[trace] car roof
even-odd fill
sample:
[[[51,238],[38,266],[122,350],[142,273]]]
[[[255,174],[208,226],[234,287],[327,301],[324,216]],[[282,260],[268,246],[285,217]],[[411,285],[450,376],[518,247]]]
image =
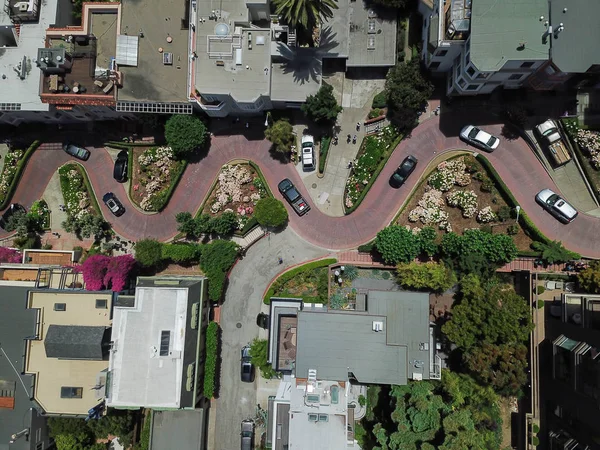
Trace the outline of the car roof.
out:
[[[475,139],[476,139],[484,143],[487,143],[490,139],[492,136],[492,135],[480,129],[478,129],[479,131]]]
[[[301,142],[302,144],[307,143],[314,143],[314,139],[312,135],[303,135],[301,139]]]
[[[278,186],[280,189],[285,188],[292,186],[293,186],[292,182],[287,178],[284,178],[278,185]]]
[[[567,202],[563,199],[562,198],[557,202],[556,202],[554,206],[566,216],[566,217],[571,218],[577,215],[577,211]]]

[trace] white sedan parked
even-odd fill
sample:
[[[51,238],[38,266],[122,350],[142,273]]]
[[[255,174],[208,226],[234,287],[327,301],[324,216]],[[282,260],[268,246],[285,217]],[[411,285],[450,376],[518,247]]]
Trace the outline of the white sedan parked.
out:
[[[460,134],[460,138],[464,141],[474,146],[486,151],[491,152],[495,150],[499,145],[500,139],[472,125],[468,125],[461,130]]]

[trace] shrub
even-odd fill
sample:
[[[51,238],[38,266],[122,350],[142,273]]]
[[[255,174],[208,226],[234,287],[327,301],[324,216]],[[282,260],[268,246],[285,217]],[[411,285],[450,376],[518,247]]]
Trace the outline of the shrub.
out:
[[[424,289],[436,292],[443,292],[451,288],[456,282],[456,278],[454,274],[448,267],[443,264],[432,262],[420,263],[414,262],[398,264],[397,269],[398,283],[407,288],[420,290]]]
[[[296,136],[293,132],[293,127],[287,119],[281,119],[274,123],[265,130],[265,138],[271,142],[275,151],[286,154],[289,153],[296,140]]]
[[[173,115],[167,121],[165,125],[165,139],[173,151],[174,156],[180,159],[191,153],[205,144],[207,140],[207,130],[205,125],[197,116],[191,115]]]
[[[164,244],[162,247],[162,258],[165,259],[170,260],[176,263],[191,263],[200,261],[201,251],[201,246],[193,244]]]
[[[367,401],[365,396],[361,394],[358,398],[358,402],[361,407],[364,407],[366,405]]]
[[[540,429],[538,425],[534,423],[533,425],[532,423],[532,432],[536,434],[540,431]]]
[[[426,254],[426,255],[431,257],[438,252],[439,248],[438,244],[436,242],[437,234],[436,230],[432,227],[425,227],[417,234],[418,240],[420,253]]]
[[[376,108],[377,109],[372,109],[368,114],[368,119],[372,119],[380,117],[383,113],[383,110]]]
[[[111,288],[113,292],[121,292],[125,287],[129,279],[131,272],[135,269],[136,262],[132,255],[127,254],[119,256],[112,257],[108,263],[106,273],[104,279],[104,286],[107,288]]]
[[[260,225],[277,228],[282,226],[288,221],[288,214],[286,209],[282,202],[274,198],[267,197],[259,200],[255,206],[254,215]]]
[[[153,267],[157,265],[162,259],[162,244],[154,239],[149,238],[138,241],[135,245],[135,258],[142,266],[147,267]]]
[[[87,258],[83,264],[82,268],[84,281],[85,282],[86,290],[95,291],[99,291],[104,289],[104,283],[110,258],[104,255],[94,255]]]
[[[538,437],[537,436],[533,436],[532,439],[532,445],[537,447],[538,445],[539,447],[540,442]]]
[[[372,104],[372,108],[374,109],[381,108],[385,108],[387,103],[386,94],[385,90],[381,92],[377,94],[376,94],[373,100]]]
[[[365,244],[358,246],[358,251],[360,252],[369,253],[376,249],[375,245],[375,241],[374,240]]]
[[[324,136],[321,141],[319,157],[319,173],[323,173],[325,169],[325,166],[329,149],[330,149],[331,141],[332,140],[331,136]]]
[[[520,227],[516,224],[511,224],[511,225],[507,227],[507,234],[510,235],[514,235],[518,234]]]
[[[391,225],[378,232],[375,242],[375,246],[385,262],[388,264],[397,264],[401,262],[409,262],[413,260],[418,256],[420,248],[418,237],[404,227],[399,225]]]
[[[511,218],[511,208],[507,206],[502,206],[497,210],[496,215],[501,222],[503,222]]]
[[[338,105],[334,95],[333,94],[333,87],[330,85],[323,84],[320,88],[317,94],[308,96],[305,102],[301,106],[302,112],[311,120],[316,123],[334,122],[341,111],[342,107]]]
[[[209,284],[209,298],[214,302],[218,302],[222,296],[225,284],[226,274],[235,262],[238,256],[239,250],[239,246],[232,241],[216,240],[202,247],[202,256],[200,264],[201,268],[208,278]]]
[[[561,263],[574,259],[579,259],[581,256],[564,248],[560,241],[553,241],[549,243],[534,242],[530,245],[534,250],[542,252],[541,259],[548,264]]]
[[[215,217],[210,220],[209,225],[211,231],[221,236],[227,236],[233,233],[233,232],[237,227],[237,218],[235,213],[227,211],[219,216]]]
[[[215,393],[216,380],[218,372],[217,369],[219,341],[219,325],[215,322],[210,322],[206,330],[206,341],[205,345],[206,349],[205,353],[204,372],[204,384],[203,393],[206,398],[211,399]]]
[[[351,281],[355,280],[358,276],[358,268],[355,266],[351,265],[347,265],[344,269],[345,269],[343,273],[345,278],[346,278]]]
[[[252,342],[250,348],[250,352],[251,360],[252,364],[260,370],[262,377],[267,379],[278,378],[279,374],[274,370],[273,371],[272,365],[267,362],[268,356],[268,340],[255,338]]]
[[[544,302],[545,304],[544,300],[540,299],[536,301],[536,306],[538,309],[542,309],[544,306]]]
[[[5,263],[22,263],[22,254],[16,249],[5,247],[0,247],[0,262]]]

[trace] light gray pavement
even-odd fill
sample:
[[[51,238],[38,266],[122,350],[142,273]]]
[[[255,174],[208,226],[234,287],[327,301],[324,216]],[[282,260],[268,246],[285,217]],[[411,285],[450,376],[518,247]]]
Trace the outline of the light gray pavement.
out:
[[[342,105],[343,110],[338,117],[336,128],[339,139],[338,145],[331,144],[328,155],[324,178],[319,178],[316,171],[307,174],[302,171],[301,164],[297,165],[298,171],[315,206],[328,216],[339,217],[344,216],[343,203],[343,198],[346,181],[349,174],[348,163],[355,159],[364,135],[364,122],[371,108],[373,97],[379,92],[383,90],[385,80],[381,79],[371,80],[356,80],[345,78],[344,73],[336,73],[326,78],[326,82],[332,85],[338,103]],[[356,144],[347,143],[347,134],[358,136]],[[361,125],[359,131],[355,130],[358,121]]]
[[[312,259],[327,256],[330,252],[307,243],[289,227],[280,233],[268,235],[249,248],[244,258],[238,262],[231,272],[225,300],[222,307],[220,323],[222,330],[220,397],[211,403],[210,421],[214,423],[209,425],[208,446],[211,450],[231,450],[239,448],[239,430],[241,421],[246,418],[255,416],[257,402],[266,410],[268,397],[276,388],[276,382],[258,381],[259,373],[255,383],[243,383],[240,379],[240,349],[259,335],[266,338],[265,332],[256,325],[256,317],[261,310],[266,311],[268,307],[262,303],[262,296],[270,281],[285,268]],[[277,264],[280,256],[283,260],[283,265]],[[257,430],[257,439],[259,439],[261,430]]]
[[[57,170],[52,176],[43,194],[43,199],[47,202],[50,212],[51,221],[50,224],[53,231],[61,233],[65,233],[61,225],[67,218],[66,212],[60,210],[60,205],[65,204],[60,185],[60,177]]]
[[[551,175],[557,185],[567,200],[577,209],[588,213],[597,216],[599,210],[598,206],[594,200],[586,185],[582,175],[574,160],[563,166],[553,169]]]

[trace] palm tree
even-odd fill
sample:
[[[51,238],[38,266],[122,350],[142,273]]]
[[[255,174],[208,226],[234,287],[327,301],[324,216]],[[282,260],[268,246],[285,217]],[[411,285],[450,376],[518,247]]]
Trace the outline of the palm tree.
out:
[[[276,14],[281,15],[284,21],[289,25],[294,28],[299,25],[303,26],[306,30],[310,30],[319,23],[326,19],[333,17],[333,10],[338,9],[337,0],[274,0]]]

